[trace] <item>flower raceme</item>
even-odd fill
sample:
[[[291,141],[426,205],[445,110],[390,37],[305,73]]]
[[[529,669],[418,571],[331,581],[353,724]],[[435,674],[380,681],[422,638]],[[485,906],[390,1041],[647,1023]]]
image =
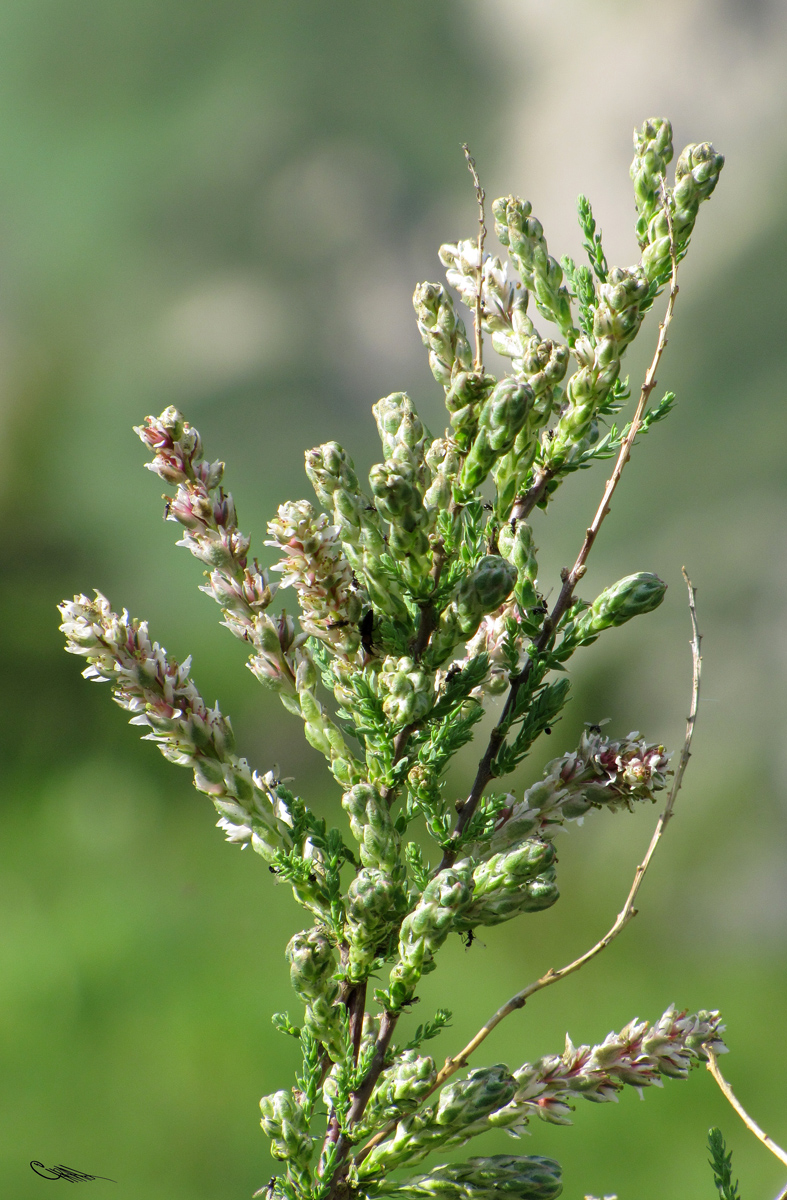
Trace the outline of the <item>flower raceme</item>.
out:
[[[618,478],[633,442],[669,414],[674,396],[650,405],[651,379],[632,425],[620,431],[614,421],[630,396],[622,364],[652,305],[670,279],[670,320],[677,263],[686,253],[700,207],[715,189],[724,160],[707,142],[687,147],[679,157],[672,186],[665,177],[673,154],[670,122],[652,118],[635,133],[634,182],[639,260],[625,267],[609,266],[588,199],[577,205],[589,265],[555,258],[529,201],[507,195],[491,205],[501,255],[468,238],[440,247],[447,283],[420,282],[413,297],[417,325],[448,413],[445,431],[433,438],[406,393],[394,392],[372,406],[382,451],[363,484],[347,451],[333,440],[306,451],[304,467],[317,500],[284,501],[266,527],[272,563],[261,567],[240,524],[221,460],[206,459],[200,434],[172,406],[135,430],[152,456],[147,465],[170,488],[165,513],[205,572],[201,589],[220,606],[223,624],[247,647],[249,670],[298,718],[341,789],[340,827],[332,827],[270,772],[262,775],[237,754],[230,719],[205,704],[191,678],[190,659],[180,665],[151,639],[146,623],[114,611],[104,596],[77,596],[60,607],[67,650],[86,659],[85,677],[108,684],[114,697],[167,758],[192,770],[196,788],[211,797],[228,841],[253,846],[309,913],[312,924],[292,937],[285,951],[293,990],[305,1013],[300,1027],[276,1013],[275,1026],[298,1039],[304,1062],[294,1087],[262,1098],[262,1124],[282,1169],[269,1186],[269,1200],[343,1200],[347,1197],[552,1200],[562,1188],[559,1164],[539,1155],[476,1157],[392,1182],[388,1174],[497,1127],[518,1133],[533,1115],[564,1122],[573,1099],[614,1100],[620,1090],[683,1077],[709,1046],[721,1049],[719,1014],[667,1012],[654,1026],[635,1021],[597,1047],[573,1046],[514,1071],[503,1065],[475,1068],[463,1079],[447,1080],[467,1056],[438,1071],[421,1044],[441,1033],[450,1017],[444,1009],[401,1045],[393,1035],[448,938],[539,912],[558,900],[555,833],[592,810],[627,811],[665,788],[669,754],[637,733],[611,740],[590,726],[575,749],[552,760],[539,781],[511,778],[495,793],[489,785],[518,771],[542,733],[551,731],[569,697],[568,662],[609,631],[660,606],[667,588],[654,572],[639,570],[584,601],[578,595],[592,538],[572,572],[563,572],[551,611],[545,599],[557,581],[542,577],[531,516],[577,471],[616,455]],[[458,752],[472,740],[487,705],[495,723],[463,799],[449,795],[445,773]],[[482,361],[485,335],[508,368],[499,379]],[[476,326],[469,335],[458,304],[467,307]]]

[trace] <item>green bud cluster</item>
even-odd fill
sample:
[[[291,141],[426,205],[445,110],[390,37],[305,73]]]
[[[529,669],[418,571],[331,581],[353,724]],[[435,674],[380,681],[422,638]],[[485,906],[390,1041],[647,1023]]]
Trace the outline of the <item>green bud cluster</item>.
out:
[[[365,979],[376,961],[389,955],[391,938],[407,909],[407,900],[402,883],[379,869],[364,866],[349,885],[346,901],[346,931],[349,948],[347,978],[353,982]]]
[[[290,979],[294,990],[305,1005],[305,1027],[316,1040],[321,1043],[333,1061],[338,1061],[343,1057],[344,1039],[340,1007],[337,1003],[341,986],[334,977],[337,967],[334,949],[326,935],[318,926],[294,935],[288,944],[285,956],[290,967]]]
[[[579,338],[572,349],[580,367],[569,380],[566,391],[567,407],[559,419],[543,456],[544,467],[553,473],[577,456],[598,438],[596,416],[599,408],[607,398],[620,373],[622,353],[639,330],[645,307],[650,295],[650,284],[643,270],[638,267],[629,269],[616,267],[611,270],[605,283],[599,283],[594,319],[594,345],[583,337]]]
[[[457,919],[472,900],[472,870],[467,862],[443,870],[430,881],[412,912],[405,918],[401,926],[398,951],[399,959],[391,971],[388,1004],[392,1011],[398,1010],[412,998],[422,975],[434,969],[434,955],[446,939]]]
[[[437,438],[432,442],[425,455],[426,462],[431,471],[432,481],[424,494],[424,504],[430,516],[430,527],[434,525],[437,514],[448,511],[453,497],[453,485],[461,466],[461,459],[457,446],[449,439]]]
[[[358,842],[361,861],[364,867],[378,868],[390,874],[394,871],[399,860],[401,838],[392,820],[388,804],[373,785],[366,783],[358,783],[342,795],[342,806],[348,814],[352,833]]]
[[[308,1169],[312,1154],[313,1143],[304,1111],[292,1091],[282,1090],[263,1097],[260,1102],[262,1129],[271,1141],[271,1153],[273,1157],[287,1162],[290,1174],[303,1185],[308,1186]]]
[[[318,498],[325,507],[333,510],[334,522],[339,530],[346,557],[358,577],[362,579],[372,604],[377,610],[397,617],[407,613],[399,591],[381,567],[380,556],[385,551],[385,539],[378,512],[368,497],[361,492],[352,461],[337,442],[328,442],[305,453],[306,472]]]
[[[475,367],[463,323],[456,316],[452,300],[441,284],[422,283],[416,288],[413,299],[418,325],[422,340],[429,350],[429,362],[434,376],[443,386],[454,439],[464,451],[469,447],[477,426],[478,409],[496,383],[494,377]]]
[[[525,610],[535,605],[537,601],[536,585],[538,570],[538,565],[531,527],[525,521],[519,520],[514,527],[508,523],[501,528],[498,537],[498,547],[502,556],[508,560],[517,570],[517,579],[514,588],[514,596],[521,609]]]
[[[476,633],[483,617],[499,608],[511,593],[517,581],[517,571],[515,566],[499,555],[486,555],[479,560],[468,575],[463,578],[455,588],[441,617],[425,657],[431,666],[438,666],[446,660],[459,642],[468,640]]]
[[[440,284],[422,283],[416,287],[413,298],[418,328],[423,342],[429,352],[429,365],[436,380],[443,386],[447,393],[451,391],[458,377],[472,371],[473,363],[472,353],[463,322],[456,315],[451,297]]]
[[[534,401],[525,423],[518,433],[510,450],[497,460],[493,470],[497,493],[497,512],[502,520],[507,518],[515,498],[525,481],[539,449],[539,433],[549,421],[556,403],[563,395],[558,386],[565,376],[569,361],[569,348],[552,340],[540,341],[536,334],[525,344],[521,359],[514,361],[513,365],[518,374],[523,375],[533,393]]]
[[[415,1164],[439,1147],[464,1144],[473,1134],[475,1127],[486,1128],[491,1113],[505,1107],[513,1098],[517,1089],[516,1081],[505,1065],[497,1065],[470,1071],[466,1079],[450,1084],[442,1089],[436,1107],[402,1118],[389,1140],[374,1148],[359,1169],[359,1175],[362,1180],[383,1172],[388,1172],[404,1163]]]
[[[390,1121],[416,1109],[433,1088],[437,1075],[435,1063],[431,1057],[419,1055],[418,1050],[404,1051],[397,1062],[382,1073],[369,1101],[362,1124],[358,1130],[359,1137]]]
[[[559,896],[555,878],[556,853],[552,842],[534,838],[524,842],[511,851],[494,854],[473,869],[473,895],[471,904],[456,918],[455,927],[460,930],[469,930],[478,925],[493,926],[521,913],[541,911],[555,903]]]
[[[392,1200],[497,1200],[501,1197],[511,1200],[555,1200],[562,1192],[561,1169],[557,1161],[541,1156],[519,1156],[499,1154],[488,1157],[473,1157],[462,1163],[439,1165],[427,1174],[409,1178],[394,1185],[386,1185],[383,1193]],[[371,1195],[379,1194],[373,1189]]]
[[[424,504],[424,492],[431,480],[431,474],[424,458],[430,440],[408,396],[404,393],[395,393],[377,402],[373,407],[386,462],[374,466],[370,473],[370,484],[378,511],[390,524],[388,539],[390,552],[402,562],[403,573],[409,584],[417,588],[431,568],[428,535],[431,525],[429,514]]]
[[[381,515],[390,525],[388,542],[391,553],[401,564],[403,573],[410,586],[416,588],[429,574],[430,564],[428,533],[430,522],[421,491],[418,470],[408,461],[393,460],[373,466],[368,477],[376,506]]]
[[[377,402],[372,409],[382,444],[385,461],[408,462],[417,471],[421,484],[426,477],[424,457],[431,441],[407,393],[394,393]]]
[[[533,293],[538,310],[558,325],[563,335],[571,345],[576,335],[568,291],[563,282],[563,272],[558,262],[549,254],[541,223],[533,216],[531,203],[509,195],[495,201],[492,207],[495,220],[495,231],[499,240],[508,250],[526,286]]]
[[[398,658],[389,656],[383,662],[379,677],[383,698],[383,710],[394,728],[398,729],[418,721],[427,715],[434,703],[434,675],[424,670],[409,656]]]
[[[662,603],[668,586],[656,575],[645,571],[624,578],[602,592],[588,609],[580,614],[576,620],[573,629],[566,632],[567,640],[578,645],[586,645],[595,640],[604,629],[622,625],[635,616],[652,611]]]
[[[688,145],[680,155],[675,170],[675,186],[666,190],[666,202],[669,207],[669,219],[664,207],[665,200],[661,193],[666,165],[672,157],[672,130],[669,121],[648,121],[634,135],[635,156],[631,168],[639,217],[636,230],[643,253],[642,268],[649,281],[661,282],[671,271],[671,224],[677,258],[682,257],[693,230],[700,204],[714,192],[725,158],[708,142]]]
[[[661,190],[667,167],[673,156],[672,127],[670,121],[660,118],[655,118],[645,121],[640,129],[634,131],[635,156],[630,167],[630,174],[634,184],[635,202],[638,214],[636,229],[640,247],[644,249],[648,244],[648,227],[652,219],[661,208],[662,204]]]
[[[529,384],[512,379],[505,379],[496,385],[481,407],[475,436],[462,468],[456,493],[459,500],[467,500],[486,479],[492,467],[501,455],[511,450],[517,435],[524,425],[534,402],[534,396]]]

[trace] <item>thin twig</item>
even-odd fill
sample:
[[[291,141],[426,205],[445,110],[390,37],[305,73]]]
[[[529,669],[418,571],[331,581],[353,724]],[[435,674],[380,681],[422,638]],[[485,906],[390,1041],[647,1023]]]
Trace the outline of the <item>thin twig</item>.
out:
[[[508,1015],[522,1008],[533,994],[555,983],[578,970],[594,958],[612,942],[637,913],[635,902],[643,880],[668,823],[671,818],[689,759],[698,710],[701,674],[701,636],[698,629],[695,599],[696,592],[684,568],[682,573],[689,592],[689,607],[692,629],[691,647],[692,655],[692,694],[683,747],[665,808],[660,816],[646,854],[638,866],[625,903],[610,929],[591,949],[559,970],[550,969],[541,977],[524,988],[498,1009],[491,1019],[484,1025],[459,1054],[448,1058],[438,1074],[430,1091],[424,1095],[423,1100],[439,1087],[458,1070],[465,1066],[470,1056]],[[360,1164],[373,1148],[388,1137],[397,1124],[392,1121],[367,1142],[356,1157],[356,1164]]]
[[[723,1093],[749,1130],[778,1158],[787,1166],[787,1152],[776,1144],[747,1113],[736,1097],[730,1085],[724,1078],[719,1070],[717,1056],[711,1047],[705,1045],[704,1049],[708,1057],[707,1068]],[[784,1190],[778,1200],[787,1194],[787,1189]]]
[[[470,152],[468,144],[464,143],[462,147],[474,185],[479,212],[479,232],[477,241],[478,255],[478,263],[476,273],[476,293],[474,315],[474,324],[476,349],[474,367],[477,372],[481,372],[483,368],[482,313],[483,267],[483,255],[486,232],[485,217],[485,192],[481,185],[475,161]]]
[[[787,1200],[787,1185],[776,1198],[776,1200]]]
[[[533,664],[549,645],[559,622],[570,605],[577,584],[586,571],[586,563],[601,526],[610,509],[611,501],[631,452],[632,447],[643,420],[649,399],[656,385],[656,372],[667,344],[667,333],[673,316],[675,303],[678,294],[677,273],[678,266],[671,215],[665,194],[665,209],[670,235],[672,271],[667,309],[659,328],[659,334],[653,358],[644,379],[636,411],[593,520],[587,529],[581,549],[572,568],[562,572],[563,586],[553,609],[546,619],[521,672],[513,680],[503,712],[492,732],[467,800],[462,805],[452,836],[452,842],[456,843],[473,815],[492,776],[492,763],[499,747],[518,693],[530,674]],[[456,851],[449,847],[444,854],[437,871],[453,864]]]

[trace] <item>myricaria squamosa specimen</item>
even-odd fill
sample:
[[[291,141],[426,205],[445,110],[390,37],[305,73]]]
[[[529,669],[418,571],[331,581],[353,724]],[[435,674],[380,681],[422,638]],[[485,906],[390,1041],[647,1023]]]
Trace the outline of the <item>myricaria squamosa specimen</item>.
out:
[[[256,770],[238,753],[229,717],[206,705],[191,678],[191,662],[178,663],[149,635],[146,623],[114,610],[105,597],[78,596],[60,606],[68,650],[86,659],[85,677],[103,683],[167,758],[192,770],[196,788],[211,797],[227,840],[256,849],[308,912],[310,924],[290,939],[285,954],[302,1019],[275,1014],[276,1027],[299,1040],[304,1064],[292,1087],[262,1098],[262,1125],[281,1170],[263,1191],[292,1200],[368,1197],[549,1200],[562,1192],[560,1165],[546,1156],[493,1155],[389,1177],[494,1128],[519,1133],[534,1116],[565,1123],[576,1099],[613,1100],[624,1087],[641,1089],[686,1075],[693,1064],[722,1049],[719,1013],[667,1011],[653,1026],[636,1020],[597,1046],[574,1046],[520,1067],[468,1067],[467,1057],[488,1031],[440,1069],[424,1045],[450,1024],[444,1009],[408,1043],[394,1041],[396,1027],[449,938],[544,910],[559,899],[556,835],[595,810],[629,811],[667,789],[670,755],[638,733],[612,739],[593,726],[535,780],[513,775],[570,699],[566,663],[612,629],[662,604],[666,585],[640,563],[594,598],[580,596],[586,560],[634,442],[671,410],[674,396],[651,397],[677,290],[675,279],[702,205],[716,186],[724,160],[709,143],[688,146],[679,156],[672,183],[666,177],[673,154],[670,122],[653,118],[636,131],[633,165],[638,262],[609,267],[589,201],[580,196],[579,219],[589,263],[554,257],[529,201],[509,195],[491,204],[498,255],[471,238],[439,248],[446,281],[419,283],[414,292],[415,315],[434,378],[444,392],[448,423],[441,436],[431,436],[406,393],[396,392],[373,405],[382,455],[364,483],[345,448],[331,441],[306,451],[306,473],[315,497],[282,502],[258,545],[273,549],[265,568],[254,557],[224,482],[225,464],[205,458],[200,435],[174,407],[136,429],[153,458],[146,465],[172,488],[166,518],[182,527],[180,541],[205,567],[202,590],[219,604],[224,625],[248,647],[248,668],[299,720],[343,792],[333,828],[270,772]],[[529,514],[547,506],[561,484],[598,459],[616,463],[575,565],[557,580],[542,578]],[[628,424],[614,424],[631,395],[622,360],[661,292],[669,297],[652,365]],[[475,735],[486,704],[495,697],[497,721],[479,749],[477,771],[460,798],[447,793],[444,781],[450,761]],[[498,379],[481,361],[485,336],[510,371]]]

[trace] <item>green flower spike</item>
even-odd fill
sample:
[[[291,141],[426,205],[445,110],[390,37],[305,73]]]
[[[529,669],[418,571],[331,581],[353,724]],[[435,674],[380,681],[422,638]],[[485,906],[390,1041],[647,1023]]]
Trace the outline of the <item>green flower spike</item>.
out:
[[[303,1110],[291,1091],[281,1090],[261,1098],[260,1104],[262,1129],[271,1140],[271,1153],[273,1157],[287,1162],[289,1171],[298,1181],[306,1184],[308,1180],[308,1167],[312,1154],[313,1143],[308,1131],[308,1124]]]
[[[397,585],[383,569],[380,558],[387,548],[378,510],[360,490],[352,461],[337,442],[329,442],[308,451],[305,456],[306,472],[319,500],[333,515],[334,522],[338,529],[345,555],[358,579],[362,580],[375,610],[399,618],[406,617],[407,610]]]
[[[422,1057],[415,1049],[403,1052],[397,1063],[383,1072],[370,1100],[359,1132],[362,1136],[389,1121],[417,1108],[423,1098],[431,1091],[437,1076],[437,1070],[432,1057]]]
[[[480,410],[476,435],[462,469],[457,490],[457,498],[461,501],[467,501],[486,478],[497,459],[512,448],[517,435],[524,425],[534,402],[534,393],[528,384],[511,379],[506,379],[497,384]]]
[[[555,880],[556,853],[552,842],[530,839],[511,851],[494,855],[477,866],[473,873],[473,899],[471,905],[459,915],[455,923],[457,930],[469,930],[478,925],[496,925],[519,913],[540,911],[554,904],[559,895]]]
[[[589,645],[604,629],[622,625],[635,616],[652,611],[662,603],[668,587],[656,574],[641,572],[622,579],[599,595],[590,607],[577,618],[573,632],[566,636],[578,645]]]
[[[343,1055],[343,1031],[340,1008],[337,1002],[341,986],[334,977],[337,966],[333,946],[318,926],[294,935],[286,948],[286,958],[290,968],[291,985],[306,1005],[304,1025],[317,1041],[321,1042],[332,1059],[337,1062]]]
[[[647,230],[650,222],[662,205],[661,192],[662,180],[673,156],[672,127],[670,121],[660,118],[654,118],[644,122],[640,130],[634,130],[635,156],[629,169],[634,186],[636,208],[639,215],[636,228],[640,247],[644,249],[648,242]]]
[[[507,1106],[516,1093],[517,1083],[506,1066],[500,1064],[470,1071],[466,1079],[454,1082],[442,1088],[436,1107],[402,1118],[390,1140],[374,1148],[359,1169],[360,1178],[365,1179],[381,1172],[389,1172],[405,1162],[412,1165],[423,1160],[432,1151],[441,1147],[464,1144],[476,1132],[487,1127],[490,1114]]]
[[[563,282],[563,271],[557,261],[549,254],[541,223],[533,217],[531,204],[518,198],[510,196],[495,200],[492,207],[495,220],[495,232],[501,244],[507,247],[524,284],[533,294],[539,311],[550,320],[556,323],[569,344],[573,343],[577,332],[573,323],[568,291]]]
[[[440,619],[424,659],[432,666],[437,666],[444,662],[458,643],[470,639],[476,632],[484,615],[495,611],[511,593],[517,581],[517,568],[500,555],[487,555],[480,559],[470,574],[460,581]]]
[[[555,1200],[562,1192],[561,1169],[557,1161],[541,1156],[519,1156],[500,1154],[487,1157],[473,1157],[462,1163],[439,1165],[427,1174],[406,1179],[395,1185],[387,1185],[383,1193],[392,1200],[511,1200]],[[370,1189],[371,1196],[379,1194],[376,1189]]]
[[[402,923],[399,942],[399,960],[391,971],[389,996],[391,1010],[399,1009],[412,998],[421,976],[434,968],[434,955],[447,937],[457,918],[472,901],[472,867],[466,862],[442,871],[429,882],[415,908]]]
[[[367,783],[358,783],[342,796],[342,805],[349,816],[352,834],[359,843],[359,852],[362,864],[366,867],[376,867],[388,873],[393,872],[399,860],[400,836],[393,824],[388,805],[374,786]]]
[[[365,867],[361,870],[349,886],[346,907],[346,918],[349,947],[348,978],[352,983],[366,978],[376,959],[387,955],[392,931],[397,928],[407,908],[407,901],[402,884],[389,875],[377,869]]]

